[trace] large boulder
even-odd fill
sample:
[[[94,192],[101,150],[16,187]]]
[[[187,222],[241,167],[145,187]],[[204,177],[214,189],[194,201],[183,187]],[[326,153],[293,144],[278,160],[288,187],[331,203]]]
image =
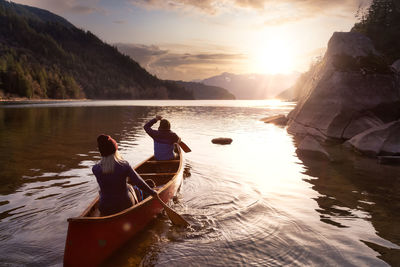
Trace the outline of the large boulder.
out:
[[[384,122],[373,114],[367,113],[354,118],[345,129],[342,136],[345,139],[349,139],[371,128],[379,126],[384,124]]]
[[[328,152],[322,147],[318,141],[311,136],[306,136],[299,144],[296,150],[297,154],[302,156],[314,158],[322,160],[331,160],[331,158]]]
[[[375,127],[372,128],[351,138],[348,142],[354,149],[366,155],[371,156],[389,156],[400,155],[400,120],[399,120]]]
[[[333,34],[328,44],[328,49],[323,59],[319,64],[315,65],[303,85],[301,97],[296,107],[289,115],[288,132],[297,135],[315,135],[320,142],[332,139],[347,140],[371,127],[397,119],[400,115],[400,96],[397,81],[394,74],[387,65],[381,65],[381,56],[374,48],[371,40],[362,34],[353,32],[348,33],[338,32]]]
[[[210,141],[215,144],[219,144],[224,145],[231,144],[233,140],[231,138],[219,137],[220,138],[215,138]]]
[[[265,123],[270,123],[281,126],[285,126],[286,125],[288,120],[286,116],[282,114],[281,115],[277,115],[264,118],[260,119]]]
[[[368,37],[362,34],[355,32],[335,32],[331,38],[328,43],[328,49],[326,55],[328,59],[334,59],[335,56],[339,56],[346,55],[354,57],[365,57],[371,54],[377,55],[380,54],[376,51],[372,42]]]

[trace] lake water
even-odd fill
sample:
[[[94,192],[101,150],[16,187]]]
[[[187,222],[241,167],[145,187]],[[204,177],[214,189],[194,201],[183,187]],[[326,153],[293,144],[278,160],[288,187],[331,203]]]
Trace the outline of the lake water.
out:
[[[372,266],[400,266],[400,167],[380,165],[374,160],[355,155],[339,148],[331,149],[335,162],[329,162],[302,158],[297,155],[295,141],[285,128],[263,123],[260,118],[290,112],[295,104],[272,101],[79,101],[74,102],[10,105],[0,105],[0,266],[47,266],[62,265],[63,253],[67,228],[67,218],[79,215],[97,194],[98,187],[90,167],[99,160],[95,138],[102,133],[111,134],[117,141],[121,153],[133,166],[152,154],[152,139],[145,134],[142,125],[158,113],[171,121],[172,128],[193,151],[185,155],[185,178],[176,203],[169,203],[190,222],[191,228],[183,229],[173,226],[164,214],[157,219],[106,262],[107,266]],[[210,140],[216,137],[229,137],[233,139],[232,145],[214,145]]]

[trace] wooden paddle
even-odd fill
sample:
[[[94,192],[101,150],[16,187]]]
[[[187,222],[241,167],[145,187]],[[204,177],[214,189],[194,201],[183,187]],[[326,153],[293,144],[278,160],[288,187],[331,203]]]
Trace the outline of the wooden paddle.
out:
[[[159,196],[158,194],[155,196],[164,208],[169,218],[173,224],[181,226],[185,226],[185,227],[190,225],[186,220],[172,209],[165,204]]]
[[[191,152],[191,150],[183,141],[179,141],[178,143],[179,145],[185,153],[187,153]]]

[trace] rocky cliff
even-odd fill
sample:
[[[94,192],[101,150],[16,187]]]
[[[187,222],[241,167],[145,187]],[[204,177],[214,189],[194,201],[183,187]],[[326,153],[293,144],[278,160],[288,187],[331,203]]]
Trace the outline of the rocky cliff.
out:
[[[297,106],[289,115],[288,132],[298,136],[312,136],[321,142],[333,141],[341,143],[375,127],[380,127],[385,124],[400,119],[400,81],[398,72],[396,71],[397,65],[390,66],[386,65],[382,55],[375,49],[371,40],[360,33],[354,32],[335,32],[329,41],[327,51],[321,62],[317,64],[304,81],[300,89],[301,94]],[[353,145],[365,143],[358,140],[358,142],[349,142]],[[363,151],[362,147],[357,147],[358,151]]]

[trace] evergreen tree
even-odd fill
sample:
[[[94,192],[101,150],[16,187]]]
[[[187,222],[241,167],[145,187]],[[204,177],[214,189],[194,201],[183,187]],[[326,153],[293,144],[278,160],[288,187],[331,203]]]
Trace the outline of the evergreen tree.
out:
[[[374,0],[368,9],[367,9],[358,13],[359,22],[355,24],[352,30],[364,33],[374,42],[375,47],[385,55],[389,64],[400,58],[400,2],[397,0]]]

